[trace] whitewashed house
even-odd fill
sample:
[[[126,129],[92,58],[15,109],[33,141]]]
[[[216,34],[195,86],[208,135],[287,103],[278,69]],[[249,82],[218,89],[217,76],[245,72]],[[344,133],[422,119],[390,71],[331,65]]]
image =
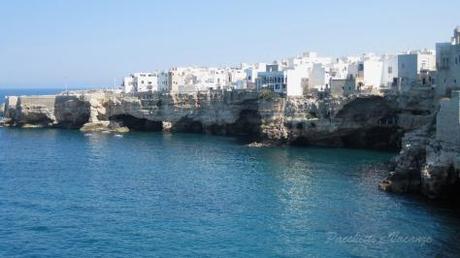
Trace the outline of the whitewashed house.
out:
[[[383,70],[383,63],[380,58],[371,54],[364,56],[362,61],[358,63],[358,73],[356,77],[358,82],[361,86],[369,91],[375,92],[379,90],[382,84]]]
[[[249,89],[255,89],[256,87],[256,80],[258,76],[258,73],[263,72],[265,72],[267,64],[265,63],[258,63],[256,64],[250,65],[244,69],[246,75],[247,87]]]
[[[308,76],[308,69],[304,66],[298,66],[294,68],[280,69],[280,67],[277,63],[272,65],[266,65],[266,72],[259,72],[258,77],[256,81],[258,90],[267,89],[273,90],[275,92],[289,96],[302,96],[304,92],[303,82]]]
[[[297,96],[295,97],[302,96],[304,93],[304,88],[302,82],[309,76],[307,66],[297,66],[297,67],[290,69],[285,70],[286,90],[286,95],[289,96]]]
[[[385,55],[383,56],[382,57],[383,66],[382,75],[382,80],[381,89],[390,89],[397,84],[398,72],[398,56],[396,55]]]
[[[399,89],[403,91],[407,90],[415,84],[417,80],[417,78],[421,71],[436,71],[436,56],[434,51],[430,50],[424,50],[422,51],[411,51],[404,54],[398,55],[398,69]]]
[[[308,77],[309,79],[309,89],[312,90],[316,90],[321,91],[325,90],[328,86],[330,79],[330,77],[329,68],[323,64],[319,63],[315,63],[312,68]]]
[[[437,95],[441,97],[445,96],[449,96],[451,91],[460,89],[460,26],[455,28],[453,38],[452,36],[451,42],[445,43],[436,43],[436,54],[437,52],[436,61],[437,70],[436,81],[436,87]]]
[[[125,93],[140,92],[150,92],[157,91],[158,89],[158,77],[157,73],[134,73],[129,76],[124,78],[123,81],[123,90]]]

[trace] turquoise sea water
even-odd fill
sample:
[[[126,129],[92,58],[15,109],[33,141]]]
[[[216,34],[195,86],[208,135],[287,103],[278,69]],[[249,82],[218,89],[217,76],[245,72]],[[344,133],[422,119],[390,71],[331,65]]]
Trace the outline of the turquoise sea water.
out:
[[[145,256],[172,257],[190,256],[195,257],[396,257],[454,257],[460,254],[460,221],[457,213],[447,208],[428,204],[413,197],[388,194],[377,190],[377,184],[386,174],[378,167],[390,159],[394,154],[360,150],[288,147],[270,148],[248,148],[232,138],[188,134],[130,133],[122,137],[100,134],[86,135],[74,130],[20,129],[0,128],[0,257],[18,256],[27,257],[45,256],[84,257],[141,257]]]

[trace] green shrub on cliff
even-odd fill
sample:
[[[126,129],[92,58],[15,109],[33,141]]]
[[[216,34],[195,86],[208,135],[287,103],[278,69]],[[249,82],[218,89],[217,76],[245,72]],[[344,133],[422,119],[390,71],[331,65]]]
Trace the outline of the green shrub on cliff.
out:
[[[279,95],[273,91],[268,89],[262,89],[259,93],[259,99],[268,100],[272,100],[278,97],[279,97]]]

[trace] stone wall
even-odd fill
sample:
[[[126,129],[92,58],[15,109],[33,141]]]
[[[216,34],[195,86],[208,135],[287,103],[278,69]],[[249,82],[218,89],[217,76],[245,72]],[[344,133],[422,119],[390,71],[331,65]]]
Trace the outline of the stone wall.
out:
[[[88,121],[89,109],[89,104],[83,100],[78,96],[51,95],[47,96],[21,96],[19,97],[11,96],[6,99],[5,108],[5,118],[8,119],[8,124],[15,126],[28,127],[61,127],[78,128]]]
[[[449,144],[460,145],[460,91],[454,91],[451,99],[445,98],[440,100],[440,108],[439,112],[437,116],[436,129],[436,139]]]

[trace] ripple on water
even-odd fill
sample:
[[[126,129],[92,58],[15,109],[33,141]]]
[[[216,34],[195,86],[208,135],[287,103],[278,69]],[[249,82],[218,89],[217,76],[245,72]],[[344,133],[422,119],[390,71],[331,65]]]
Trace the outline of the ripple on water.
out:
[[[158,133],[130,133],[123,137],[96,134],[88,136],[77,131],[0,129],[0,252],[0,256],[187,256],[257,256],[261,257],[288,256],[298,257],[349,256],[431,257],[437,255],[449,257],[459,254],[460,225],[457,214],[448,209],[431,205],[411,197],[390,194],[379,191],[376,184],[387,174],[378,166],[392,158],[392,153],[353,150],[310,148],[248,148],[229,138],[195,135],[165,135]],[[388,237],[392,234],[407,237],[428,237],[432,242],[423,244],[415,242],[400,243]],[[373,241],[366,241],[362,236],[371,237]]]

